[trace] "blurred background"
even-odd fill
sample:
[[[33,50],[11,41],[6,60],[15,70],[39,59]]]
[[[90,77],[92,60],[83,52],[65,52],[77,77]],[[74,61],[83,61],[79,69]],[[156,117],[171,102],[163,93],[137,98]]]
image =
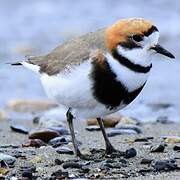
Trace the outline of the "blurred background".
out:
[[[89,31],[94,31],[99,28],[105,27],[113,23],[122,18],[135,17],[142,17],[150,20],[154,22],[160,31],[160,43],[176,56],[176,61],[159,56],[154,57],[153,64],[153,69],[150,78],[143,91],[140,95],[132,104],[122,111],[123,114],[136,117],[145,120],[153,120],[160,116],[167,116],[176,121],[180,121],[180,60],[180,22],[180,0],[153,0],[149,1],[141,0],[136,1],[130,0],[93,0],[89,1],[79,0],[31,0],[27,1],[17,0],[0,0],[0,80],[1,84],[0,89],[0,108],[4,107],[9,100],[18,98],[35,99],[47,99],[45,95],[37,75],[30,71],[21,67],[12,67],[5,63],[25,59],[25,55],[38,55],[47,53],[61,43],[76,36],[78,36]]]

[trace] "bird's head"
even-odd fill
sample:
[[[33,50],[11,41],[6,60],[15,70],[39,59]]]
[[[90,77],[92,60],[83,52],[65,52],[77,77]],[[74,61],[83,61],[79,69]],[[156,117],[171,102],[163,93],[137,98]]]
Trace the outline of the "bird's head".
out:
[[[171,53],[158,44],[159,34],[159,32],[156,26],[155,26],[149,21],[139,18],[132,18],[128,19],[125,19],[118,22],[107,28],[105,38],[106,36],[106,44],[110,52],[112,53],[115,51],[119,54],[126,57],[126,58],[131,59],[135,58],[134,62],[138,63],[136,61],[141,61],[141,57],[146,57],[150,55],[154,52],[164,55],[170,58],[175,58]],[[137,56],[137,60],[136,59]]]

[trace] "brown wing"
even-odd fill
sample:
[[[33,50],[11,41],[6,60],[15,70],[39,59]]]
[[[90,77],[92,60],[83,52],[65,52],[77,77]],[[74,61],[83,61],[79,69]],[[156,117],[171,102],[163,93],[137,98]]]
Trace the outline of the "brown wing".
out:
[[[59,46],[55,49],[49,54],[48,55],[30,58],[27,62],[41,66],[40,67],[40,71],[52,75],[56,74],[63,70],[67,65],[70,65],[79,64],[85,60],[88,59],[92,51],[99,49],[102,51],[106,50],[104,39],[105,29],[102,29],[95,32],[86,34],[80,37],[74,39],[63,44]]]

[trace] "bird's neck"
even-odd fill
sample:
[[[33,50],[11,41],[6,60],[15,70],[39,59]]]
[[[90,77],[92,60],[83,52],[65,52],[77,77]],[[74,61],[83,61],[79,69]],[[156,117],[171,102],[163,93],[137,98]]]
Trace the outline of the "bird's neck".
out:
[[[133,62],[130,58],[128,60],[127,56],[120,55],[117,51],[115,51],[111,54],[110,53],[106,54],[106,59],[112,71],[116,76],[116,80],[120,82],[126,87],[129,92],[131,92],[137,89],[143,85],[144,84],[145,84],[149,75],[150,70],[152,66],[150,62],[148,64],[146,59],[142,60],[141,58],[141,63],[134,63],[135,59]],[[129,54],[128,58],[130,56]],[[142,56],[141,57],[142,59]]]

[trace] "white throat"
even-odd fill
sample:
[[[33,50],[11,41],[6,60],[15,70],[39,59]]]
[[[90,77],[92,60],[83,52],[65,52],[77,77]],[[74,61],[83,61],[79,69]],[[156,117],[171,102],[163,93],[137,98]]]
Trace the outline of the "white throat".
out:
[[[120,82],[126,87],[129,92],[131,92],[141,87],[146,82],[149,75],[149,71],[148,73],[139,73],[132,70],[118,62],[118,60],[114,59],[111,54],[107,53],[106,55],[107,59],[107,63],[108,62],[111,69],[116,75],[116,80]],[[144,64],[141,63],[141,65],[147,65],[145,66],[149,65],[145,59]]]

